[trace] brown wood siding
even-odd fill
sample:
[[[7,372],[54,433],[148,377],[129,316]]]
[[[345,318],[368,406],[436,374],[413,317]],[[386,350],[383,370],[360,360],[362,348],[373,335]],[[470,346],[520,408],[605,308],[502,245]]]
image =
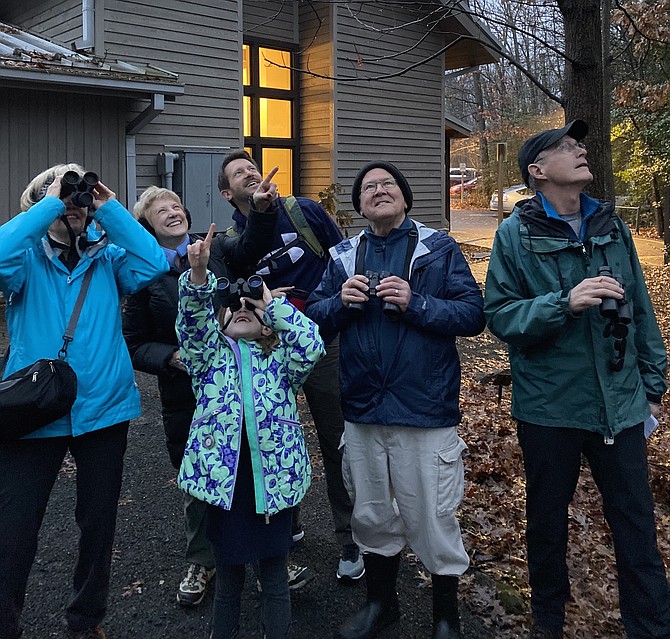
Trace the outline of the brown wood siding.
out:
[[[357,171],[368,161],[383,160],[394,162],[407,178],[414,195],[413,217],[434,228],[441,228],[444,208],[444,138],[443,83],[444,56],[440,55],[394,78],[368,81],[364,79],[400,71],[425,60],[444,46],[443,37],[433,33],[419,43],[425,32],[424,27],[411,25],[382,33],[366,30],[343,8],[339,6],[337,18],[336,71],[338,76],[360,78],[353,82],[336,83],[335,149],[339,180],[347,190],[342,203],[352,211],[355,229],[364,227],[364,220],[354,212],[348,193]],[[390,28],[408,22],[412,17],[400,8],[381,12],[363,6],[357,16],[362,22]]]
[[[172,102],[165,101],[165,110],[136,135],[138,191],[160,182],[156,167],[156,155],[167,147],[223,147],[236,148],[242,144],[241,117],[241,36],[239,29],[239,3],[235,0],[212,3],[207,0],[162,0],[158,3],[147,0],[105,0],[105,42],[109,55],[140,64],[153,64],[163,69],[179,74],[180,82],[185,85],[185,94]],[[128,120],[147,107],[147,102],[139,101],[132,107]]]
[[[0,224],[19,212],[21,192],[34,176],[54,164],[76,162],[99,174],[102,181],[114,191],[120,201],[125,201],[125,116],[127,101],[97,96],[87,96],[59,93],[0,89],[0,149],[6,150],[0,157],[0,181],[5,187],[0,190]]]
[[[300,107],[300,151],[301,191],[302,195],[318,200],[318,193],[335,181],[333,124],[334,120],[333,81],[304,74],[301,76]],[[331,5],[325,2],[317,2],[310,5],[302,5],[300,18],[301,50],[306,49],[300,60],[301,68],[315,73],[333,76],[333,53]]]
[[[244,0],[243,7],[244,36],[268,42],[273,41],[284,43],[298,44],[298,2],[287,2],[275,0]]]
[[[36,5],[9,1],[7,7],[3,9],[2,14],[3,20],[27,30],[32,31],[39,35],[54,39],[69,46],[82,36],[82,5],[81,0],[46,0]]]

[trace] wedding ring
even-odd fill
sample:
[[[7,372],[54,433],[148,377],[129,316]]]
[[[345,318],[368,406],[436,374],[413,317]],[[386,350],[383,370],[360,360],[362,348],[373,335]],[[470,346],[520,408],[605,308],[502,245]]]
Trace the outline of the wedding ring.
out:
[[[399,293],[399,289],[396,288],[395,291],[395,292],[396,297]]]

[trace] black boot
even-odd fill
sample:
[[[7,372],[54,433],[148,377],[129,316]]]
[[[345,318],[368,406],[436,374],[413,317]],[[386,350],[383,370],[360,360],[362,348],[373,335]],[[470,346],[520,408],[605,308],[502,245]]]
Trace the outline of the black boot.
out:
[[[365,576],[367,588],[367,600],[364,606],[344,623],[340,628],[337,634],[337,639],[370,639],[383,629],[399,619],[399,610],[396,589],[396,583],[399,565],[400,554],[390,557],[369,553],[363,555],[365,567]]]
[[[458,609],[458,576],[432,574],[433,602],[433,639],[461,639],[460,619]]]

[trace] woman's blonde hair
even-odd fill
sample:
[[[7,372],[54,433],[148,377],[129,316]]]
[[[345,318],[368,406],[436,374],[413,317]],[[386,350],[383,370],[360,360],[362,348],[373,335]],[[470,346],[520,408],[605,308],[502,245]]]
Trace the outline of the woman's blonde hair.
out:
[[[68,164],[57,164],[47,169],[32,179],[22,194],[20,200],[21,211],[25,212],[44,197],[46,189],[56,178],[63,175],[68,171],[74,171],[82,175],[87,171],[78,164],[72,162]]]
[[[183,204],[179,196],[173,191],[165,188],[154,186],[150,186],[142,193],[138,201],[133,208],[133,213],[136,219],[140,220],[144,219],[153,227],[153,221],[150,217],[150,212],[151,206],[155,201],[163,198],[167,198],[178,203],[183,209]]]
[[[258,343],[265,356],[270,355],[276,348],[280,342],[278,335],[273,330],[269,335],[260,337],[255,340],[253,340]],[[216,318],[220,325],[222,331],[225,324],[225,313],[227,309],[225,307],[221,307],[218,312]]]

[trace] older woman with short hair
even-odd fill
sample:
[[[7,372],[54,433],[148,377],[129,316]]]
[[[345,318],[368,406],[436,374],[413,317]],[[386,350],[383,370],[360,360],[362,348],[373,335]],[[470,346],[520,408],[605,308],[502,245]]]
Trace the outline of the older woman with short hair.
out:
[[[75,518],[80,529],[79,552],[74,574],[73,593],[66,610],[69,639],[105,639],[101,624],[106,610],[114,535],[129,421],[140,415],[140,399],[121,329],[121,297],[138,291],[167,272],[167,262],[156,241],[116,199],[114,193],[99,182],[86,191],[91,206],[82,206],[86,199],[61,190],[64,173],[74,170],[78,181],[85,172],[78,164],[60,164],[47,169],[32,180],[21,197],[22,212],[0,227],[0,288],[7,301],[6,315],[10,349],[4,373],[5,377],[41,358],[56,358],[86,273],[91,273],[91,281],[66,359],[77,375],[77,397],[69,414],[19,439],[0,441],[0,639],[17,639],[20,634],[19,622],[29,573],[36,554],[38,535],[51,491],[66,453],[71,452],[77,467],[77,499]]]

